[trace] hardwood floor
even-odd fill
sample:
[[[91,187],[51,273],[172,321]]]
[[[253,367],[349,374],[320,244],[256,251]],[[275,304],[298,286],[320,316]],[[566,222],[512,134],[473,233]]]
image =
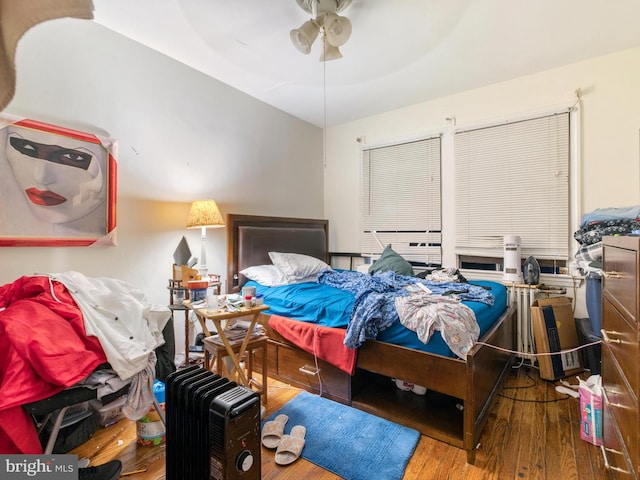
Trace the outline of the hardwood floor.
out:
[[[422,436],[404,475],[404,480],[417,479],[486,480],[490,479],[599,480],[609,478],[599,448],[580,439],[578,399],[557,393],[554,384],[540,379],[536,369],[514,368],[491,415],[482,434],[474,465],[466,464],[466,452],[441,442]],[[123,477],[133,480],[157,480],[165,478],[165,446],[144,447],[136,444],[135,422],[123,420],[115,424],[99,430],[89,441],[69,453],[91,459],[91,465],[98,465],[116,457],[123,462],[123,473],[144,469],[145,472]],[[301,458],[286,468],[274,463],[274,451],[262,448],[262,479],[297,480],[303,478],[327,480],[339,477]],[[270,378],[267,414],[273,413],[300,391]],[[576,378],[568,378],[569,383],[576,384]]]

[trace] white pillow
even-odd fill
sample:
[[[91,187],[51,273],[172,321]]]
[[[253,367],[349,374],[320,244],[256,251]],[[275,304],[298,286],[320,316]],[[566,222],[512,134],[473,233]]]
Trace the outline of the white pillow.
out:
[[[308,277],[314,276],[323,271],[331,268],[328,264],[316,258],[307,255],[292,253],[269,252],[269,256],[274,265],[278,267],[286,276],[291,281],[298,281],[303,279],[308,280]]]
[[[289,282],[286,276],[281,269],[274,265],[262,265],[258,266],[252,266],[238,272],[248,278],[257,282],[264,286],[269,286],[271,287],[285,285]]]

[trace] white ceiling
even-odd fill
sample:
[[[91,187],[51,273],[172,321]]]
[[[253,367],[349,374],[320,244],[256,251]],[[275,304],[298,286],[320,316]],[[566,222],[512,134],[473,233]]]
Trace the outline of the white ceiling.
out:
[[[344,58],[326,63],[318,61],[320,40],[316,40],[309,55],[304,55],[294,48],[289,38],[290,30],[298,27],[310,17],[294,0],[95,0],[95,21],[280,109],[319,126],[334,125],[454,93],[640,45],[640,0],[355,0],[340,14],[352,20],[352,37],[341,49]]]

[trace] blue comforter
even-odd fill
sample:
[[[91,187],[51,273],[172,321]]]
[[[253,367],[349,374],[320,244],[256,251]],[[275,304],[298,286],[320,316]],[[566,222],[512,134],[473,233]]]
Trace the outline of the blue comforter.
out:
[[[356,302],[356,293],[352,293],[358,281],[356,277],[374,277],[350,271],[333,270],[337,273],[321,275],[327,283],[308,282],[276,287],[267,287],[252,281],[247,284],[255,286],[257,293],[264,295],[264,302],[270,306],[268,313],[319,325],[349,329]],[[419,281],[435,292],[453,294],[460,292],[463,302],[473,310],[480,327],[480,337],[486,332],[506,308],[507,295],[506,288],[500,283],[488,281],[473,281],[469,284],[450,283],[446,284],[423,281],[415,277],[403,277],[395,275],[397,281],[413,283]],[[364,333],[364,338],[371,338],[375,330],[379,331],[375,339],[397,345],[452,357],[455,356],[447,346],[439,332],[435,332],[427,345],[421,342],[414,331],[408,329],[401,324],[393,307],[393,318],[389,323],[385,319],[373,320],[387,326],[383,329],[371,329]],[[378,290],[385,299],[384,289],[392,289],[392,285],[384,287],[385,279],[378,277],[370,287],[373,291]],[[355,327],[350,330],[356,345],[361,336]],[[389,300],[403,293],[401,287],[395,292],[388,292]],[[366,316],[365,307],[362,307],[362,317]],[[376,307],[372,306],[372,311],[376,316]],[[337,275],[345,271],[346,275]]]

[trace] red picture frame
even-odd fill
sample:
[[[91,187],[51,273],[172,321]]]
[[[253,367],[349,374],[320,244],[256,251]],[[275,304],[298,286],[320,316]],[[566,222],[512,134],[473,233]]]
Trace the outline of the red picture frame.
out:
[[[117,143],[114,139],[34,120],[0,114],[0,246],[71,246],[116,245]]]

